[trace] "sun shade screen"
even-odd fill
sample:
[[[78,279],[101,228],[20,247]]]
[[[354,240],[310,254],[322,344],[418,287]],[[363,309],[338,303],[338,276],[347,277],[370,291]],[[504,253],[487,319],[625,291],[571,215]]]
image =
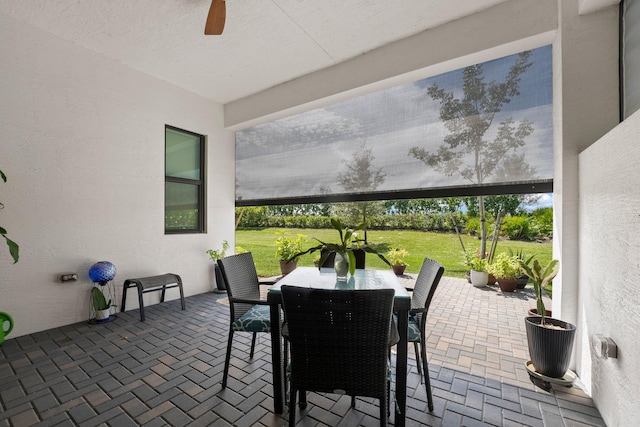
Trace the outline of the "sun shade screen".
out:
[[[455,189],[463,188],[470,194],[481,194],[482,188],[552,181],[552,98],[551,45],[494,60],[366,95],[236,132],[236,201],[239,205],[375,199],[394,199],[401,192],[427,195],[435,189],[456,194]]]

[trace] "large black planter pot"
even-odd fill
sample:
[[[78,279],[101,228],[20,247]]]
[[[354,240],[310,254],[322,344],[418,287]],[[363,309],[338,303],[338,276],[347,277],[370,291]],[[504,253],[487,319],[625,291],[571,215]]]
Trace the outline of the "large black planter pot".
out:
[[[560,378],[564,376],[568,369],[570,361],[576,329],[574,325],[554,318],[545,318],[545,323],[551,324],[562,327],[564,329],[554,329],[540,326],[541,317],[537,316],[534,316],[525,318],[526,329],[530,356],[536,372],[542,375],[553,378]]]
[[[529,277],[525,275],[517,279],[516,289],[524,289],[526,286],[529,280]]]
[[[215,278],[217,290],[222,292],[222,293],[226,292],[226,287],[223,276],[221,270],[216,262],[214,265]]]

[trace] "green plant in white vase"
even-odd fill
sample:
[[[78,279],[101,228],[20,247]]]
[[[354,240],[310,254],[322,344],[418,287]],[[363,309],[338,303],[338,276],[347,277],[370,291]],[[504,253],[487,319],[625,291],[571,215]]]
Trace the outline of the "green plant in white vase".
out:
[[[486,258],[481,258],[478,253],[474,254],[468,251],[464,252],[465,260],[465,264],[470,270],[475,271],[482,272],[486,272],[488,263]]]
[[[353,251],[359,250],[376,255],[388,265],[391,265],[385,256],[379,253],[378,249],[383,250],[387,250],[387,245],[383,244],[375,245],[369,244],[359,237],[357,232],[364,229],[365,224],[363,223],[354,228],[343,226],[340,220],[335,218],[331,218],[331,223],[333,228],[338,231],[340,239],[338,243],[334,243],[324,242],[316,238],[319,244],[297,254],[299,256],[309,253],[320,251],[321,256],[317,266],[322,267],[327,259],[332,253],[336,253],[336,272],[339,278],[345,280],[347,272],[354,275],[356,267],[356,261]],[[343,271],[343,265],[346,265],[347,269]]]
[[[102,291],[97,287],[93,287],[91,290],[91,294],[92,304],[94,308],[95,312],[95,319],[99,322],[108,320],[110,316],[110,309],[113,305],[111,299],[107,300],[104,295]]]
[[[465,264],[470,270],[469,274],[469,278],[473,286],[478,287],[483,287],[487,285],[488,281],[487,262],[487,258],[481,258],[479,253],[473,254],[467,251],[466,250],[464,254],[465,258]]]

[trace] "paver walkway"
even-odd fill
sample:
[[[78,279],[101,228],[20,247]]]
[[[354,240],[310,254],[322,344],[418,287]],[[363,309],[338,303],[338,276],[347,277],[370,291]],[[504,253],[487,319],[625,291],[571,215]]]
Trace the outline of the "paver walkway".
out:
[[[187,311],[181,311],[178,300],[145,307],[146,322],[139,322],[139,310],[120,313],[117,321],[99,325],[80,323],[8,340],[0,347],[0,427],[19,426],[206,426],[285,426],[288,415],[272,414],[270,344],[267,334],[259,340],[253,360],[248,360],[250,334],[237,333],[228,386],[224,391],[220,387],[228,327],[228,307],[225,295],[210,293],[187,297]],[[477,289],[460,279],[443,278],[430,310],[428,350],[435,408],[431,415],[426,410],[426,395],[412,358],[409,362],[407,426],[600,426],[604,424],[591,400],[579,387],[554,389],[549,393],[535,387],[529,380],[524,364],[528,357],[523,317],[533,304],[531,290],[504,295],[495,288]],[[296,417],[300,426],[378,426],[377,400],[358,398],[356,410],[350,409],[350,398],[309,393],[309,407]],[[411,284],[412,278],[408,275],[404,280]]]

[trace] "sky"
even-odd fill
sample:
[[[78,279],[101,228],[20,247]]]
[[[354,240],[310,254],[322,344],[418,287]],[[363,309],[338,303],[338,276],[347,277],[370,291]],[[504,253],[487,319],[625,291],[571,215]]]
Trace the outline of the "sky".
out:
[[[544,194],[540,194],[539,200],[535,203],[522,206],[525,211],[530,212],[540,208],[553,208],[553,193],[546,193]]]

